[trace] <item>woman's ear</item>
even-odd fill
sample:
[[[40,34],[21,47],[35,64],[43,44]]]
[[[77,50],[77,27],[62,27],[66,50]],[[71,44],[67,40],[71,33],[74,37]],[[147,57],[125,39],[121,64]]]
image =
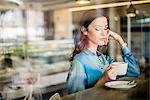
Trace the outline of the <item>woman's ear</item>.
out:
[[[85,35],[87,35],[87,30],[83,25],[81,28],[81,32]]]

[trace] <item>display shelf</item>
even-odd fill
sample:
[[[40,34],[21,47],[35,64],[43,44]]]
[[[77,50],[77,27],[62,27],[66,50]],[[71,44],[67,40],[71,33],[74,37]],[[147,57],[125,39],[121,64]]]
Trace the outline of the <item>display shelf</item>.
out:
[[[50,40],[48,41],[44,41],[32,42],[28,42],[27,51],[28,58],[32,58],[40,61],[44,61],[46,63],[50,64],[58,62],[67,61],[68,61],[70,55],[72,51],[74,46],[73,44],[73,40]]]
[[[1,53],[0,56],[0,66],[6,69],[0,69],[0,70],[4,70],[5,73],[2,73],[0,79],[2,85],[3,83],[2,91],[7,85],[8,84],[13,83],[12,78],[13,74],[14,76],[13,72],[19,72],[19,76],[21,80],[16,81],[18,82],[25,82],[28,77],[32,77],[32,74],[35,73],[39,75],[40,77],[39,85],[41,90],[45,90],[43,93],[47,92],[47,87],[51,87],[52,89],[55,85],[56,87],[60,84],[65,83],[66,85],[67,74],[68,76],[68,71],[70,67],[69,56],[70,55],[72,50],[73,50],[74,45],[73,44],[73,40],[50,40],[46,41],[31,42],[23,43],[1,43],[0,48]],[[12,73],[6,71],[8,68],[3,67],[2,61],[4,61],[3,58],[4,60],[7,54],[8,54],[11,53],[10,59],[12,60],[12,67],[8,69],[12,69]],[[15,95],[19,95],[18,94],[16,90],[12,90],[15,91],[12,97],[16,98]],[[65,88],[67,87],[61,87],[60,90]],[[4,96],[3,96],[4,98],[6,97]]]
[[[0,43],[0,55],[11,54],[15,54],[17,52],[18,54],[18,50],[19,50],[23,51],[21,52],[24,56],[25,54],[24,53],[25,49],[24,45],[25,47],[24,43]]]
[[[66,56],[67,51],[69,54],[73,47],[73,40],[51,40],[49,41],[45,41],[33,42],[29,42],[28,45],[28,54],[32,55],[32,53],[36,54],[41,53],[43,53],[47,55],[48,53],[48,56],[57,55],[61,55],[65,54]],[[63,51],[65,52],[62,52]]]

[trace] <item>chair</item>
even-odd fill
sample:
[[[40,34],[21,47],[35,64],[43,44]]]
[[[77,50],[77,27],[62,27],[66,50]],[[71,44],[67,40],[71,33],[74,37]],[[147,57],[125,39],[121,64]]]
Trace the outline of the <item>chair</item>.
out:
[[[60,93],[56,93],[50,97],[49,100],[61,100],[61,98],[59,94]]]

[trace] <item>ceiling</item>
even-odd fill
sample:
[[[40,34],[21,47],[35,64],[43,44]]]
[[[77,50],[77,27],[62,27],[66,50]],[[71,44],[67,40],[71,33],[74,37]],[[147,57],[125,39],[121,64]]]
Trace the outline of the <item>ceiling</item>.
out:
[[[60,9],[64,8],[77,7],[84,6],[82,5],[76,4],[75,0],[22,0],[23,4],[21,5],[16,4],[9,1],[13,1],[11,0],[0,0],[0,10],[11,9],[17,8],[24,9],[28,9],[43,10],[49,10]],[[129,0],[91,0],[91,3],[87,5],[92,5],[105,4],[109,3],[124,2],[131,1]],[[146,4],[136,5],[136,7],[142,9],[142,10],[148,12],[146,13],[150,13],[150,11],[147,9],[150,9],[150,2]],[[134,1],[143,1],[141,0],[131,0]],[[150,1],[150,0],[146,0],[149,1]],[[16,0],[18,1],[20,0]]]

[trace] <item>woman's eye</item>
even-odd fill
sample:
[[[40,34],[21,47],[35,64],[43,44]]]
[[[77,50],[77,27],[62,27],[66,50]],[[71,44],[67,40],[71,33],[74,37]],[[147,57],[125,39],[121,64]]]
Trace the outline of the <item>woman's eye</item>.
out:
[[[100,31],[100,29],[96,28],[95,29],[96,31]]]

